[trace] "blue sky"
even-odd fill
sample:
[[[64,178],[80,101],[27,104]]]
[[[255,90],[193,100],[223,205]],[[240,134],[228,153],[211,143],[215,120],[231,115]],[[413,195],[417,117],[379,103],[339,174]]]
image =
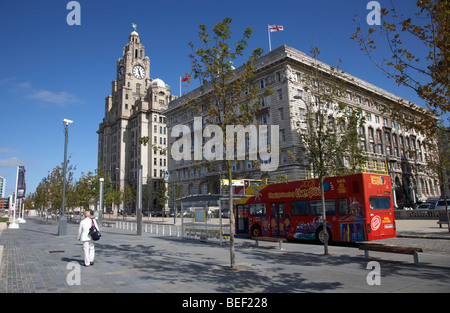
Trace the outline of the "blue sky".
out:
[[[63,162],[64,152],[63,118],[75,121],[70,127],[68,153],[71,157],[71,162],[77,166],[76,177],[80,176],[81,172],[94,171],[97,161],[98,125],[104,116],[104,98],[111,93],[111,82],[116,78],[116,60],[122,56],[122,51],[132,30],[131,23],[138,23],[137,30],[151,60],[150,77],[161,79],[171,86],[172,93],[179,95],[179,77],[190,70],[188,41],[196,41],[199,23],[210,27],[225,17],[233,18],[232,33],[237,41],[247,26],[255,30],[248,50],[259,47],[269,51],[267,25],[276,24],[284,26],[284,31],[271,34],[273,49],[285,43],[308,54],[313,43],[321,50],[320,60],[331,65],[337,65],[340,58],[343,62],[342,69],[351,74],[418,104],[423,104],[409,89],[401,88],[382,74],[360,50],[357,44],[348,38],[355,32],[356,24],[352,21],[355,14],[361,16],[363,24],[368,13],[366,0],[318,0],[312,1],[294,0],[234,0],[222,1],[214,0],[168,1],[138,0],[123,1],[111,0],[78,0],[81,7],[81,26],[69,26],[65,20],[70,11],[66,9],[67,0],[11,1],[1,0],[0,36],[1,40],[0,61],[0,175],[7,179],[6,193],[11,194],[14,189],[17,164],[26,166],[27,194],[34,191],[39,182],[56,166]],[[415,1],[394,1],[405,14],[415,10]],[[390,6],[390,1],[379,0],[382,7]]]

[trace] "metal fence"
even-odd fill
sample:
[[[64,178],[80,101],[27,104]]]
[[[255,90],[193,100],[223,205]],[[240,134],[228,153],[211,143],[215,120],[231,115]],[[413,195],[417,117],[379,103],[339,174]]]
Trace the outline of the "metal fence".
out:
[[[143,223],[142,227],[142,231],[146,233],[161,235],[166,236],[170,236],[181,237],[181,227],[178,225],[159,224],[149,223]],[[137,229],[137,223],[135,222],[117,221],[110,226],[119,229],[126,230],[135,232]]]
[[[202,228],[197,224],[184,224],[183,227],[184,234],[182,234],[182,226],[180,225],[157,224],[153,223],[143,223],[142,228],[142,232],[152,234],[165,236],[184,237],[194,239],[205,240],[220,241],[229,239],[230,228],[230,224],[223,225],[221,230],[219,225],[209,224],[206,228],[204,224]],[[137,232],[137,222],[117,221],[114,222],[108,222],[108,227],[104,224],[102,228],[111,227],[132,232]]]
[[[420,220],[421,219],[426,220],[424,219],[431,220],[438,220],[439,218],[439,214],[445,214],[445,210],[395,210],[395,219],[403,220],[408,219],[416,219]]]

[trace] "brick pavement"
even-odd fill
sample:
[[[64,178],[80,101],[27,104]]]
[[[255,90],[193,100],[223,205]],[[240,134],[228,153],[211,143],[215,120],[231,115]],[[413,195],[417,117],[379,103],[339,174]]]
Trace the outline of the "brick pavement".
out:
[[[76,239],[78,224],[68,224],[68,236],[57,237],[57,224],[43,222],[36,218],[28,218],[26,224],[21,224],[18,230],[7,229],[0,234],[0,245],[4,246],[0,275],[0,293],[30,292],[43,293],[123,292],[182,293],[230,293],[236,295],[243,293],[255,293],[342,292],[450,292],[450,256],[421,254],[419,267],[413,264],[411,255],[371,254],[381,265],[381,286],[369,286],[366,280],[369,271],[362,252],[352,247],[330,246],[331,256],[322,257],[323,247],[309,244],[285,243],[282,251],[276,249],[276,244],[264,243],[257,249],[249,239],[236,238],[236,258],[239,270],[229,270],[229,247],[219,245],[145,233],[141,236],[114,228],[102,228],[103,237],[96,245],[96,261],[94,267],[79,267],[80,285],[68,283],[67,277],[76,272],[70,265],[82,264],[82,245]]]

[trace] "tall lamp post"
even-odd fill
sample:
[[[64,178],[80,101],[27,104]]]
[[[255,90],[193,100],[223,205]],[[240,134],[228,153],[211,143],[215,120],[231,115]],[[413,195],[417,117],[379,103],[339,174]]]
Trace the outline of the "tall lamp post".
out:
[[[103,222],[103,188],[104,178],[100,178],[99,181],[100,181],[99,188],[99,206],[98,217],[98,221],[101,225]]]
[[[122,214],[124,220],[125,218],[125,207],[126,201],[125,196],[126,186],[125,171],[117,167],[116,166],[116,171],[120,170],[124,175],[123,195]],[[120,172],[119,174],[119,181],[120,179]],[[120,186],[120,183],[119,184]]]
[[[142,235],[142,165],[140,165],[138,171],[138,181],[137,200],[137,208],[136,212],[137,228],[137,235],[140,236]]]
[[[65,214],[65,196],[66,182],[67,160],[67,155],[68,133],[68,126],[72,124],[74,122],[73,121],[66,119],[63,120],[64,125],[65,135],[64,158],[63,175],[63,187],[61,216],[59,220],[58,233],[59,236],[65,236],[67,233],[67,220]]]

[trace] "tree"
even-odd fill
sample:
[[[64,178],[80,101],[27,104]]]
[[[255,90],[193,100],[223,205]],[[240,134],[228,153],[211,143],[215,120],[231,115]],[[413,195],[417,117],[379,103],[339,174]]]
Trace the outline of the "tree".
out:
[[[254,49],[242,66],[237,69],[233,66],[237,59],[242,58],[247,45],[247,41],[251,36],[253,32],[249,27],[244,32],[242,38],[233,44],[229,43],[231,39],[231,18],[224,18],[223,22],[219,22],[213,27],[211,35],[204,24],[199,25],[199,37],[202,48],[196,48],[192,42],[188,43],[193,52],[189,55],[192,63],[192,72],[185,75],[198,79],[201,85],[199,91],[201,96],[189,99],[185,106],[194,110],[196,114],[203,115],[205,121],[218,126],[224,135],[227,130],[227,125],[240,125],[245,126],[253,124],[257,113],[261,108],[261,100],[271,92],[267,87],[261,92],[258,87],[253,81],[255,70],[254,63],[263,52],[261,48]],[[233,212],[232,169],[234,160],[225,159],[226,176],[229,181],[229,213]],[[235,268],[234,223],[234,214],[230,214],[230,255],[231,267]],[[225,146],[232,143],[225,141]],[[216,131],[215,136],[219,136]]]
[[[80,179],[76,182],[75,187],[75,191],[77,195],[77,199],[76,201],[78,206],[85,208],[89,208],[90,205],[96,202],[95,197],[96,199],[97,193],[92,184],[96,181],[96,177],[93,172],[90,171],[86,173],[81,173]]]
[[[450,128],[445,129],[442,125],[438,130],[436,136],[436,141],[432,141],[428,143],[428,149],[434,152],[435,158],[431,158],[427,160],[427,166],[430,171],[436,173],[439,183],[441,190],[441,195],[444,200],[446,210],[446,214],[448,217],[447,195],[446,191],[449,180],[448,172],[450,168]],[[450,233],[450,223],[448,226],[448,230]]]
[[[42,216],[43,212],[43,208],[47,208],[49,202],[48,191],[48,183],[46,178],[44,177],[38,185],[35,191],[35,195],[34,199],[35,203],[34,205],[39,209],[40,209],[40,213]]]
[[[143,184],[142,189],[142,199],[143,209],[146,207],[150,217],[150,207],[153,201],[153,188],[152,179],[149,177],[147,177],[147,179],[146,184]]]
[[[122,200],[123,192],[118,187],[117,190],[111,180],[110,173],[104,170],[102,165],[96,170],[96,174],[93,178],[92,185],[94,196],[98,202],[100,183],[100,178],[104,178],[103,189],[103,200],[104,206],[108,207],[114,203],[120,203]]]
[[[134,190],[127,184],[125,187],[125,191],[123,196],[125,197],[125,204],[126,208],[127,208],[133,204],[136,199],[136,195],[135,190]],[[128,212],[128,210],[124,208],[124,212],[123,212],[125,215],[125,211]]]
[[[364,31],[357,15],[354,20],[357,24],[356,33],[350,38],[356,40],[361,48],[375,65],[388,77],[395,80],[399,84],[414,90],[419,97],[424,100],[427,110],[409,103],[392,103],[391,109],[401,117],[403,122],[410,128],[414,128],[423,134],[434,135],[437,129],[436,117],[441,117],[450,112],[450,88],[449,84],[450,72],[450,51],[449,47],[450,27],[450,0],[417,0],[416,5],[418,9],[414,17],[405,17],[393,7],[389,9],[383,8],[380,12],[382,23],[379,27],[372,27]],[[421,113],[419,118],[402,114],[403,108],[406,104]],[[379,49],[377,41],[385,41],[389,55],[377,56]],[[376,37],[377,32],[380,36]]]
[[[164,209],[168,199],[167,188],[167,183],[163,177],[161,177],[158,181],[157,187],[155,191],[154,190],[154,195],[156,202],[157,205],[161,207],[162,213],[163,218],[164,216]]]
[[[179,179],[173,178],[168,183],[168,197],[169,197],[168,201],[173,205],[174,213],[175,215],[176,211],[176,207],[181,204],[181,200],[177,201],[175,200],[184,196],[184,193],[183,186]]]
[[[46,190],[48,194],[47,200],[50,205],[52,210],[59,209],[66,209],[61,207],[62,200],[63,172],[63,168],[64,164],[59,165],[61,166],[56,166],[48,175],[46,178],[45,183]],[[67,161],[66,183],[66,187],[71,185],[73,182],[73,177],[74,173],[72,172],[77,168],[70,164],[70,157]],[[66,191],[70,191],[71,189],[67,187]]]
[[[358,131],[364,124],[365,120],[359,109],[347,106],[345,102],[341,101],[342,96],[346,94],[346,89],[344,83],[344,74],[339,68],[329,67],[322,67],[316,57],[321,53],[316,46],[311,49],[313,57],[311,73],[305,74],[302,80],[304,86],[305,98],[309,100],[309,104],[303,99],[306,109],[305,117],[294,116],[298,135],[305,148],[305,153],[313,169],[314,176],[318,179],[321,194],[322,208],[322,227],[318,228],[316,236],[324,243],[324,255],[328,255],[328,241],[329,237],[327,229],[324,182],[325,178],[339,173],[344,174],[360,171],[366,160],[363,149],[360,144],[362,138]]]

